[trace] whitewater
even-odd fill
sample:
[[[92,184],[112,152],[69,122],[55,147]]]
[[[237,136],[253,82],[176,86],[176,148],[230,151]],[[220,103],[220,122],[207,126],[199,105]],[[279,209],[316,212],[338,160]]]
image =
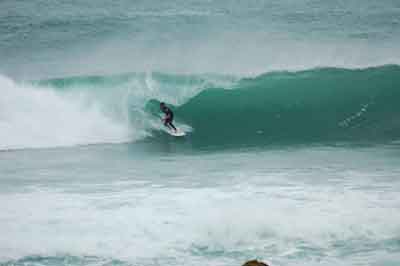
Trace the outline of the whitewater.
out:
[[[290,1],[177,0],[171,1],[53,1],[45,0],[23,1],[4,0],[0,2],[0,266],[115,266],[242,265],[246,260],[259,259],[273,266],[308,265],[398,265],[400,260],[400,159],[399,155],[400,133],[400,6],[398,1]],[[187,133],[185,138],[177,138],[166,134],[160,119],[159,102],[165,102],[174,112],[176,125]]]

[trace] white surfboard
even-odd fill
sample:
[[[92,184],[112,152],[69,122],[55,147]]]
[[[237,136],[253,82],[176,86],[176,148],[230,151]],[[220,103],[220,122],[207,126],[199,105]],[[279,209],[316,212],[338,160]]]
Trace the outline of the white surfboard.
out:
[[[182,137],[186,135],[186,133],[178,128],[177,127],[177,131],[175,131],[172,129],[170,129],[166,130],[167,133],[173,136],[178,137]]]

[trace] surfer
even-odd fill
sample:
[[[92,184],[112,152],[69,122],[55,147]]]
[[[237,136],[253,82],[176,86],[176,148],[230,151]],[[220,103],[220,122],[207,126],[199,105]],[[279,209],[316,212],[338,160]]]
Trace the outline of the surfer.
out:
[[[160,103],[160,107],[161,111],[165,114],[165,117],[161,120],[163,120],[165,126],[170,128],[174,129],[175,132],[177,132],[177,130],[175,126],[172,123],[174,115],[171,109],[166,106],[164,102],[162,102]]]

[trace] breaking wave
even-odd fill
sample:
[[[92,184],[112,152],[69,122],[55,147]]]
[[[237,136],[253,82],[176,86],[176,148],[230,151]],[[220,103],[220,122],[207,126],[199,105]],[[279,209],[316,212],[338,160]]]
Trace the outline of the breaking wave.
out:
[[[296,72],[272,72],[254,77],[240,77],[210,74],[196,75],[177,75],[158,73],[132,73],[109,76],[95,76],[71,77],[19,83],[0,76],[2,95],[0,99],[0,149],[48,147],[101,143],[132,142],[149,138],[164,142],[165,136],[160,139],[162,126],[159,121],[158,104],[162,100],[173,106],[178,126],[193,129],[186,140],[195,146],[227,144],[241,145],[280,142],[349,141],[366,140],[370,141],[397,140],[400,135],[400,107],[398,103],[400,96],[400,67],[396,65],[357,69],[322,68]]]

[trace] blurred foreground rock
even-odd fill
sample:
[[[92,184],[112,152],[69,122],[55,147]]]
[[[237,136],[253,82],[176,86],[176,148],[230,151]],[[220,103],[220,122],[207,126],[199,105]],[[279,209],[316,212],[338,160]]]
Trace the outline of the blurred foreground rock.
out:
[[[246,262],[241,266],[269,266],[268,264],[261,261],[255,260],[251,260]]]

